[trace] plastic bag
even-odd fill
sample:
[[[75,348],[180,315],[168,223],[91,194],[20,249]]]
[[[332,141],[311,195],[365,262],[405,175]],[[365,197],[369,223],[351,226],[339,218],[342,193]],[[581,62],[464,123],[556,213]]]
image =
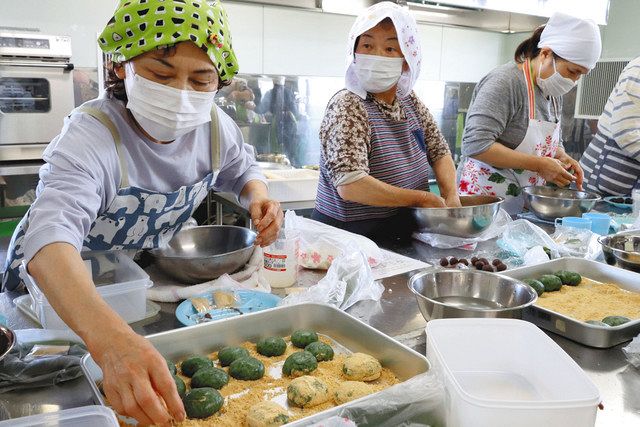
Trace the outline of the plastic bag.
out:
[[[558,225],[554,234],[551,237],[557,245],[561,255],[566,256],[573,256],[593,260],[597,259],[602,253],[602,249],[598,239],[598,235],[589,230],[580,229],[572,227],[562,226]]]
[[[328,269],[332,262],[339,256],[351,245],[357,246],[365,255],[370,266],[374,267],[380,264],[384,258],[382,251],[373,241],[363,236],[348,232],[310,219],[297,216],[294,211],[287,211],[285,215],[285,229],[294,229],[300,232],[298,260],[300,266],[310,269]]]
[[[497,240],[497,244],[503,249],[513,253],[522,258],[532,248],[538,246],[549,249],[552,259],[560,257],[557,243],[542,229],[536,225],[525,219],[519,219],[512,222],[505,228],[501,239]]]
[[[361,300],[369,300],[379,301],[384,290],[383,285],[373,280],[371,268],[364,253],[354,245],[344,247],[344,253],[338,256],[332,263],[325,277],[316,284],[301,292],[289,295],[282,300],[280,305],[290,305],[310,302],[330,304],[344,310]]]
[[[523,256],[523,265],[528,266],[534,265],[549,261],[549,257],[542,246],[535,246],[529,249]]]
[[[640,335],[634,338],[629,344],[622,349],[625,355],[628,362],[636,368],[640,369]]]
[[[357,424],[347,418],[338,416],[332,416],[321,421],[316,423],[309,427],[357,427]]]
[[[292,426],[308,426],[315,425],[322,426],[321,420],[336,416],[346,418],[354,422],[358,425],[366,425],[380,427],[413,426],[426,426],[437,427],[445,425],[445,408],[444,399],[445,393],[443,385],[432,371],[428,371],[404,382],[391,387],[380,392],[371,398],[350,403],[346,406],[330,410],[328,414],[319,414],[299,422],[293,423]]]
[[[504,209],[500,209],[496,218],[492,225],[478,236],[474,237],[465,238],[432,233],[414,233],[413,237],[418,240],[437,248],[446,249],[468,247],[464,249],[474,250],[477,243],[492,239],[502,234],[505,229],[512,220],[508,213]]]

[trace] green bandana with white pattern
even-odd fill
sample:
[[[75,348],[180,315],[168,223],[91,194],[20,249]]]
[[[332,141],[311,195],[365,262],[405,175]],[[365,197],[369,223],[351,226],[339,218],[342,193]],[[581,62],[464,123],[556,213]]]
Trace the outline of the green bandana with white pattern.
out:
[[[230,81],[238,71],[238,62],[233,50],[227,15],[219,1],[191,0],[121,0],[117,9],[98,38],[99,45],[104,52],[112,55],[113,62],[122,62],[154,49],[173,45],[183,41],[191,41],[206,52],[217,69],[222,81]]]

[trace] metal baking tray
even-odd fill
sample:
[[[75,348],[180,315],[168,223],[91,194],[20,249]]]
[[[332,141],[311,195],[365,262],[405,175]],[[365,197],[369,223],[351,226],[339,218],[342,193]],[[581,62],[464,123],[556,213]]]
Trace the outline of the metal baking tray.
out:
[[[542,328],[568,338],[582,344],[599,348],[608,348],[632,339],[640,333],[640,320],[634,320],[620,326],[605,328],[588,324],[547,309],[533,305],[523,312],[523,319],[531,322]],[[597,281],[617,284],[620,288],[640,294],[640,274],[608,265],[603,263],[579,258],[568,257],[554,260],[528,267],[522,267],[506,271],[501,274],[521,280],[532,278],[562,270],[569,270],[574,271],[589,279]]]
[[[430,369],[429,363],[425,357],[355,318],[332,306],[320,304],[300,304],[269,309],[259,312],[163,332],[147,336],[149,340],[163,356],[171,360],[178,360],[194,354],[203,354],[210,353],[228,345],[236,345],[247,341],[254,342],[265,336],[286,336],[296,329],[302,328],[311,329],[330,338],[350,352],[365,352],[377,358],[383,366],[391,370],[403,382]],[[88,353],[82,358],[81,366],[92,389],[96,403],[105,404],[103,397],[97,385],[102,379],[102,372]],[[315,417],[321,414],[331,415],[339,407],[349,406],[353,401],[313,415]],[[373,394],[357,400],[357,402],[373,397]],[[304,418],[293,423],[294,425],[304,420]]]

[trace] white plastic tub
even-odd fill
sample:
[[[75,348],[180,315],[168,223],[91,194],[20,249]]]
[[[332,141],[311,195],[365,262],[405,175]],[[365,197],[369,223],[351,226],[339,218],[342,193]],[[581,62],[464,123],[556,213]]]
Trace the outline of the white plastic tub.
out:
[[[128,323],[134,322],[145,318],[146,312],[146,289],[152,285],[148,274],[123,252],[101,252],[99,253],[83,253],[82,256],[96,286],[98,292],[113,309]],[[20,267],[20,273],[32,298],[32,309],[43,327],[49,329],[67,329],[68,327],[57,314],[37,285],[34,278],[27,273],[25,262]],[[79,311],[87,307],[78,307]]]
[[[53,412],[45,413],[7,420],[0,422],[0,427],[49,427],[53,426],[64,427],[84,427],[88,426],[95,427],[115,427],[119,426],[116,416],[112,410],[103,406],[92,405]]]
[[[500,427],[544,427],[591,426],[595,425],[597,406],[600,401],[599,391],[578,365],[556,344],[533,324],[524,321],[511,319],[440,319],[429,321],[426,328],[427,340],[427,356],[436,372],[441,376],[447,391],[447,426]]]
[[[281,202],[308,201],[316,199],[319,176],[319,171],[304,169],[292,169],[288,170],[274,170],[264,171],[269,187],[269,196],[275,200]]]

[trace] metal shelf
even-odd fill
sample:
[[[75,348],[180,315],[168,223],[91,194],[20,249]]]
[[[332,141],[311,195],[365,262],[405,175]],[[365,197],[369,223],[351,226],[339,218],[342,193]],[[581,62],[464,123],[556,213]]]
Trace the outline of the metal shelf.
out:
[[[6,165],[0,166],[0,175],[5,176],[25,175],[29,175],[38,174],[41,166],[45,163],[39,162],[30,162],[28,163],[19,163],[11,165]]]

